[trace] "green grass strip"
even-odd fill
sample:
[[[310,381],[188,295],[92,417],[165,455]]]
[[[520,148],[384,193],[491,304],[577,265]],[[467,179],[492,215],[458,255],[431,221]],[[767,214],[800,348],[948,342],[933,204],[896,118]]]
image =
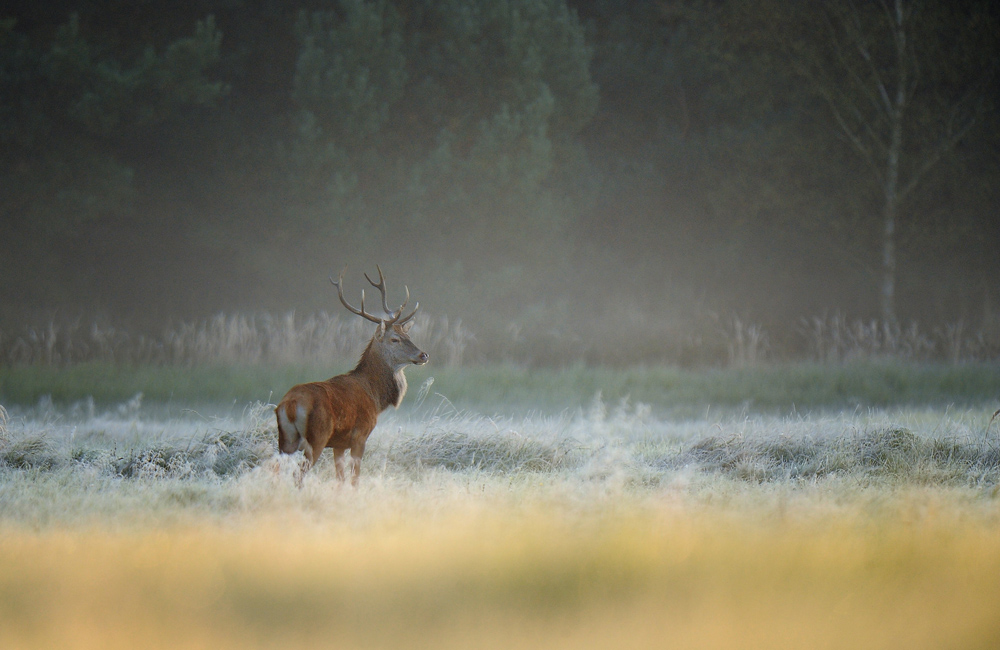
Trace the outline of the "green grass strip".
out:
[[[573,408],[591,403],[598,391],[608,404],[624,398],[658,407],[713,405],[760,408],[884,406],[898,404],[985,404],[1000,400],[1000,367],[992,364],[957,365],[866,362],[840,365],[800,364],[693,370],[665,367],[623,369],[582,367],[559,369],[533,369],[504,365],[459,368],[415,368],[408,371],[410,390],[407,402],[417,399],[422,384],[432,376],[429,401],[441,394],[456,405],[483,408]],[[62,368],[41,366],[0,367],[0,403],[30,405],[49,395],[57,405],[91,397],[98,403],[121,402],[141,392],[147,401],[209,403],[236,401],[276,401],[295,383],[323,379],[347,369],[294,366],[121,366],[99,363],[87,363]]]

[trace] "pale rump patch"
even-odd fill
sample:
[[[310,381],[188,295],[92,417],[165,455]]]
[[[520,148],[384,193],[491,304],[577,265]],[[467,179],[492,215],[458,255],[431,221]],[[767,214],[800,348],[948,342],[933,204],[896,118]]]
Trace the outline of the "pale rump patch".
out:
[[[305,432],[308,415],[305,406],[298,402],[295,407],[295,420],[289,419],[287,406],[283,405],[279,406],[277,410],[278,425],[285,438],[285,448],[286,453],[293,453],[286,450],[294,448],[294,450],[302,451],[308,443],[306,439]]]

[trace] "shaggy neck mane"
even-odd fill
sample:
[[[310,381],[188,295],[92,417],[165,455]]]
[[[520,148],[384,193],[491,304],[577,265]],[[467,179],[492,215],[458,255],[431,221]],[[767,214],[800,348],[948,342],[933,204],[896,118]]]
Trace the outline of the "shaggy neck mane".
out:
[[[377,405],[380,412],[390,406],[398,407],[406,393],[407,384],[402,368],[394,372],[382,357],[372,351],[374,337],[366,347],[356,367],[350,374],[361,379],[367,383],[370,392]]]

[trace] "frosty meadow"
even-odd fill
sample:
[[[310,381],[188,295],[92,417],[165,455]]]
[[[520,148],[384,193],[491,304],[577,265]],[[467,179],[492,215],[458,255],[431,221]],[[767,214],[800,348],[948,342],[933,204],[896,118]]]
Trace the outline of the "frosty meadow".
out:
[[[881,648],[995,647],[1000,638],[1000,433],[991,421],[1000,378],[989,363],[943,365],[883,360],[841,364],[745,365],[696,371],[667,367],[533,369],[503,364],[414,368],[412,398],[382,414],[365,448],[365,479],[356,489],[343,484],[337,461],[320,455],[304,476],[295,458],[279,452],[279,428],[267,395],[329,369],[277,364],[133,365],[96,363],[0,366],[0,593],[0,645],[19,648],[78,648],[313,647],[319,642],[354,648],[560,648],[660,647],[665,640],[691,648],[770,647]],[[355,326],[349,336],[363,344],[367,334]],[[341,347],[344,362],[359,350]]]
[[[278,453],[271,404],[191,412],[186,406],[143,403],[12,406],[5,418],[0,445],[0,642],[9,647],[126,648],[140,640],[146,647],[311,647],[318,642],[358,648],[423,647],[654,647],[668,639],[688,648],[725,648],[745,643],[782,647],[991,647],[999,638],[1000,556],[1000,443],[983,431],[990,409],[895,408],[771,415],[726,408],[680,417],[640,404],[593,401],[582,410],[489,415],[453,408],[445,397],[418,393],[416,400],[384,415],[366,453],[366,479],[355,489],[338,481],[336,463],[322,457],[296,488],[296,465]]]

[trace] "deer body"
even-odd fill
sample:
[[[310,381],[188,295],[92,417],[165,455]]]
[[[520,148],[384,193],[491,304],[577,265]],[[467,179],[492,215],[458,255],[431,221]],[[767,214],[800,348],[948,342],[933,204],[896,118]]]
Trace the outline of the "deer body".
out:
[[[303,451],[305,459],[301,472],[307,471],[318,460],[324,448],[333,448],[337,479],[345,481],[346,453],[350,451],[352,462],[352,483],[357,486],[360,476],[360,465],[367,439],[374,428],[379,414],[390,406],[398,407],[406,391],[407,384],[403,371],[408,364],[423,365],[429,356],[414,345],[407,334],[415,310],[404,319],[399,319],[406,301],[395,312],[385,308],[390,317],[382,321],[364,312],[364,295],[362,291],[362,307],[357,311],[345,301],[339,281],[334,283],[344,305],[353,312],[379,324],[355,368],[351,371],[324,381],[295,385],[288,391],[276,408],[279,452],[287,454]],[[379,269],[380,283],[370,282],[382,291],[385,304],[384,277]]]

